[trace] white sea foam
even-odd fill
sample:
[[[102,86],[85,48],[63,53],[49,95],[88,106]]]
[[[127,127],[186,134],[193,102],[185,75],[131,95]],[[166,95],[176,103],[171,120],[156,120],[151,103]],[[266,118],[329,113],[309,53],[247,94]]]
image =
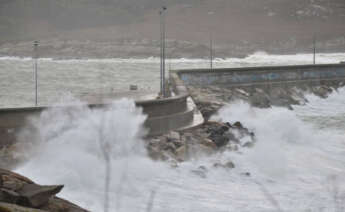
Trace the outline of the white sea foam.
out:
[[[104,161],[101,154],[98,141],[102,117],[107,117],[104,126],[105,132],[114,152],[111,162],[112,166],[111,195],[111,211],[146,211],[151,194],[154,194],[153,211],[217,211],[277,211],[276,202],[283,211],[317,211],[321,210],[330,211],[344,203],[339,197],[335,204],[334,193],[344,194],[345,187],[343,183],[345,171],[344,142],[344,129],[330,128],[320,129],[321,122],[304,121],[304,118],[314,114],[305,112],[305,108],[322,108],[327,99],[311,99],[306,106],[297,107],[292,111],[282,108],[260,109],[252,108],[244,102],[238,102],[225,107],[213,119],[232,122],[240,121],[256,134],[257,143],[253,149],[241,149],[240,153],[226,152],[209,157],[204,157],[183,163],[176,169],[169,168],[166,163],[151,161],[146,155],[141,141],[142,124],[145,118],[134,106],[133,102],[126,100],[115,102],[106,110],[97,109],[91,110],[82,106],[71,109],[54,109],[46,112],[38,119],[32,121],[34,128],[43,142],[32,160],[20,167],[17,171],[43,184],[66,184],[61,196],[93,211],[102,212],[104,185]],[[230,160],[234,161],[237,167],[230,171],[214,168],[212,163],[219,162],[225,163]],[[329,97],[336,111],[338,102],[344,99],[345,92],[341,90]],[[190,172],[202,165],[208,169],[205,180]],[[244,172],[250,172],[251,177],[243,176]]]
[[[309,64],[313,62],[313,54],[304,53],[283,55],[272,55],[267,53],[263,51],[258,51],[243,58],[214,58],[215,65],[223,63],[230,63],[234,62],[251,63],[255,64],[258,63],[271,63],[284,64],[288,63],[297,64]],[[140,63],[160,63],[160,58],[156,57],[140,58],[98,58],[89,58],[91,59],[85,58],[71,59],[47,58],[43,57],[39,60],[45,61],[49,61],[59,63]],[[337,63],[341,61],[345,60],[345,53],[339,53],[317,53],[316,58],[318,63]],[[208,59],[198,58],[167,58],[167,62],[174,63],[207,63],[210,61]],[[26,61],[33,59],[30,57],[23,57],[5,56],[1,56],[0,60],[7,60]]]

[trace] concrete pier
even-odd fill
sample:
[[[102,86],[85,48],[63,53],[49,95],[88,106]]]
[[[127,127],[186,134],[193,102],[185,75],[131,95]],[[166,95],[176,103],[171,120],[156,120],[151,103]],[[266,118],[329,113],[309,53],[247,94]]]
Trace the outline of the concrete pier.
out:
[[[135,93],[131,92],[131,95],[121,94],[123,95],[116,95],[84,96],[83,101],[88,102],[88,106],[92,109],[98,109],[106,106],[113,100],[125,97],[135,99],[136,106],[143,108],[143,113],[148,116],[144,126],[148,129],[148,135],[151,136],[163,134],[172,130],[179,130],[195,126],[203,123],[203,119],[192,100],[187,92],[174,90],[175,95],[171,97],[162,99],[156,99],[155,95],[149,94],[144,96],[140,95],[140,92]],[[0,146],[9,144],[15,142],[17,132],[27,125],[28,118],[39,117],[42,111],[49,109],[49,107],[28,107],[26,108],[6,108],[0,109]],[[60,107],[68,107],[66,106],[57,106]]]
[[[182,70],[176,71],[176,72],[185,85],[202,86],[220,85],[225,86],[232,87],[249,86],[263,84],[305,83],[308,82],[337,81],[345,79],[345,64],[327,64],[325,65],[309,65],[287,66],[258,67],[242,68],[216,69],[211,70],[209,69]]]

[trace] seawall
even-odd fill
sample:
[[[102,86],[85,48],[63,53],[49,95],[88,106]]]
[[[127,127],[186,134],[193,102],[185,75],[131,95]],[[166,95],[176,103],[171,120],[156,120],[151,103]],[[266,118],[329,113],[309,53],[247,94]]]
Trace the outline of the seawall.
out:
[[[264,84],[262,85],[268,84],[275,85],[273,84],[300,83],[308,82],[310,83],[314,82],[319,83],[323,81],[343,81],[345,78],[345,64],[328,64],[324,65],[309,65],[287,66],[258,67],[242,68],[216,69],[211,70],[209,69],[181,70],[175,71],[186,86],[209,86],[213,85],[233,87],[250,86]]]
[[[143,111],[148,117],[145,123],[145,128],[148,129],[148,135],[153,136],[166,133],[172,130],[178,130],[188,128],[203,123],[203,120],[195,105],[187,92],[179,92],[171,91],[177,94],[171,97],[163,99],[156,99],[140,101],[136,101],[136,106],[141,107]],[[16,134],[29,122],[27,122],[30,117],[38,117],[45,110],[49,109],[49,107],[30,107],[26,108],[8,108],[0,109],[0,146],[11,144],[16,141]],[[107,105],[103,104],[89,104],[89,108],[101,108]]]

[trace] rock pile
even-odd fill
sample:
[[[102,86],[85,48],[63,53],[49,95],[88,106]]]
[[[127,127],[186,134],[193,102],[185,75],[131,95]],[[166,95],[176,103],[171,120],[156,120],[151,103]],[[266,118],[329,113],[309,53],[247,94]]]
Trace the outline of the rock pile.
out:
[[[200,127],[179,132],[174,131],[164,135],[154,137],[147,139],[147,148],[150,157],[156,160],[167,160],[172,159],[178,162],[182,162],[192,158],[204,155],[208,155],[227,150],[230,151],[237,151],[241,148],[248,148],[253,146],[255,142],[255,135],[246,128],[239,122],[233,124],[227,123],[207,122]]]
[[[10,171],[4,169],[0,169],[0,211],[17,212],[39,212],[43,211],[56,212],[87,212],[87,211],[65,200],[59,198],[54,196],[62,190],[63,185],[44,186],[36,184],[32,181],[25,177]]]
[[[307,94],[313,94],[322,98],[327,98],[329,94],[344,86],[344,83],[329,82],[329,84],[307,85],[285,85],[275,86],[263,85],[247,87],[229,87],[219,86],[197,87],[190,86],[189,90],[199,109],[206,120],[214,114],[223,106],[231,102],[238,100],[243,100],[255,107],[262,108],[267,108],[274,106],[286,107],[293,110],[292,105],[303,105],[308,101],[305,96]]]

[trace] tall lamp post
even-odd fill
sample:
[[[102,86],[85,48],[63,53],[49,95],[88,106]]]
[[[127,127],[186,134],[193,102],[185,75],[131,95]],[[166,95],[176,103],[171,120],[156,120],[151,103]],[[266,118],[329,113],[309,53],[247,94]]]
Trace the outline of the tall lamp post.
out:
[[[316,25],[318,14],[316,10],[315,11],[315,7],[312,14],[313,15],[312,17],[312,21],[315,23],[312,23],[313,37],[313,63],[315,66],[316,62],[316,35],[317,29],[316,31],[317,27],[316,29],[317,26]]]
[[[34,44],[34,68],[35,84],[35,106],[38,106],[38,78],[37,69],[38,67],[37,63],[38,55],[38,50],[37,52],[39,44],[39,42],[38,41],[34,41],[33,46]]]
[[[213,70],[213,59],[214,57],[213,52],[214,54],[213,49],[213,43],[212,28],[212,22],[210,17],[210,22],[211,22],[210,27],[210,48],[209,46],[210,50],[210,69]],[[215,13],[211,11],[207,13],[209,14],[208,15],[211,17],[211,16]]]
[[[316,62],[316,35],[314,32],[313,37],[313,63],[315,66]]]
[[[161,80],[160,89],[160,93],[163,98],[166,97],[165,75],[165,33],[166,35],[165,28],[165,12],[167,9],[167,7],[163,6],[159,12],[160,18],[160,76]]]

